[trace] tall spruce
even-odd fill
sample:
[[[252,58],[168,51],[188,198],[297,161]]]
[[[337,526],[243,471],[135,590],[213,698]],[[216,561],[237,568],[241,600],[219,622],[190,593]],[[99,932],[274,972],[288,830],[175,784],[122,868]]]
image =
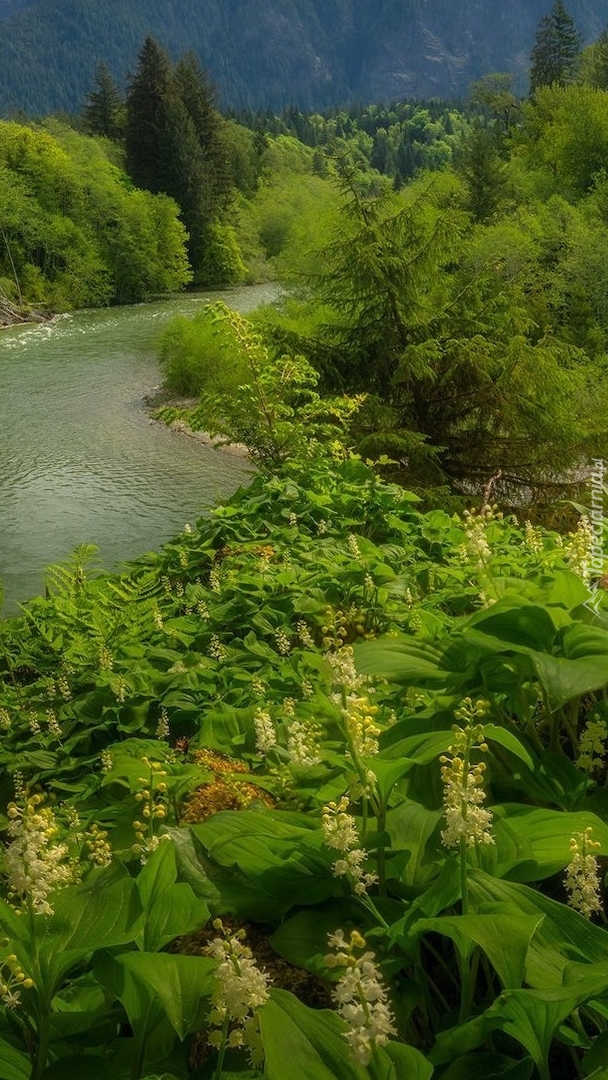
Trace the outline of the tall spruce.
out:
[[[561,0],[555,0],[550,12],[542,17],[539,23],[531,56],[530,85],[531,96],[540,87],[555,84],[565,86],[574,80],[581,47],[581,38],[574,22]]]
[[[203,189],[201,195],[206,216],[211,220],[226,207],[231,195],[231,174],[228,161],[228,151],[225,135],[225,122],[216,106],[216,92],[195,54],[190,51],[179,59],[174,69],[174,79],[176,90],[192,122],[199,145],[203,170]]]
[[[124,101],[107,65],[104,61],[99,61],[96,66],[94,76],[94,87],[87,95],[83,113],[85,129],[88,134],[102,136],[115,140],[121,137],[124,124]]]
[[[196,283],[204,283],[209,271],[207,252],[212,227],[229,201],[230,181],[226,149],[222,138],[223,121],[214,107],[214,93],[195,56],[187,53],[174,68],[167,54],[153,38],[147,37],[141,50],[137,70],[131,81],[127,96],[126,163],[130,175],[136,184],[153,192],[164,192],[176,200],[189,235],[188,252]]]

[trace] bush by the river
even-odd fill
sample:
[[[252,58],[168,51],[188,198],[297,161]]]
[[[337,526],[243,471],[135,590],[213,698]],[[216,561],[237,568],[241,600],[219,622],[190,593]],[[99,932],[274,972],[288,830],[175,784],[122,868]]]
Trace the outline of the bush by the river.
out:
[[[16,303],[54,310],[140,300],[149,294],[179,289],[191,279],[185,246],[186,235],[175,203],[165,195],[155,195],[135,189],[114,159],[117,151],[111,144],[82,135],[52,121],[42,128],[0,120],[0,288]]]

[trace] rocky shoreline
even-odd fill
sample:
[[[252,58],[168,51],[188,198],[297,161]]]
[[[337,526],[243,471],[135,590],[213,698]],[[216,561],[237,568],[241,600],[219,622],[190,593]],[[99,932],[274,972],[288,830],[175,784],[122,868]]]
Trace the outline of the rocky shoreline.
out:
[[[6,294],[0,288],[0,329],[8,328],[12,326],[30,323],[40,323],[50,321],[54,317],[53,313],[45,312],[32,308],[25,308],[16,304],[8,298]]]
[[[190,437],[202,445],[242,458],[249,458],[248,448],[244,444],[236,443],[227,443],[220,437],[212,436],[205,432],[192,429],[184,419],[180,418],[174,420],[167,426],[172,432]],[[144,396],[143,402],[152,422],[165,424],[163,420],[158,420],[155,414],[161,407],[168,406],[179,408],[193,408],[197,403],[197,398],[177,398],[169,396],[163,388],[155,388],[150,394]]]

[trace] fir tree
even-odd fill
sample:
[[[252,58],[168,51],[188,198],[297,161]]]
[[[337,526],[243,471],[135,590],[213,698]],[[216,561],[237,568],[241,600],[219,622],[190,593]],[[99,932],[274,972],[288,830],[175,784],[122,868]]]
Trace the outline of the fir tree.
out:
[[[459,165],[459,171],[465,181],[467,192],[466,205],[475,222],[487,222],[492,218],[499,204],[504,187],[505,177],[505,167],[498,152],[496,139],[493,132],[476,123],[462,150]]]
[[[83,113],[85,129],[88,134],[104,136],[115,141],[121,136],[124,123],[124,104],[122,96],[115,83],[109,69],[104,61],[99,61],[96,66],[94,78],[94,88],[87,95]]]
[[[530,91],[532,95],[540,87],[555,84],[564,86],[573,81],[580,52],[581,39],[574,22],[561,0],[555,0],[551,11],[541,18],[537,31],[534,46],[531,54]]]
[[[224,123],[214,106],[214,93],[195,56],[187,53],[173,69],[167,53],[149,36],[140,51],[138,70],[131,81],[127,99],[126,157],[128,171],[136,184],[153,192],[163,192],[173,197],[180,207],[184,224],[189,234],[188,251],[196,283],[207,283],[210,263],[208,248],[215,242],[213,228],[228,204],[231,191],[231,181],[223,133]]]

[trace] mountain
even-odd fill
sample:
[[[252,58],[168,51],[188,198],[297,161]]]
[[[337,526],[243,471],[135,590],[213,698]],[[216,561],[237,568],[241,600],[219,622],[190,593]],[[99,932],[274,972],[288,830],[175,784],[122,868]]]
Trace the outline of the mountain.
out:
[[[175,57],[193,48],[217,86],[222,107],[279,108],[287,103],[310,109],[342,103],[465,95],[472,81],[491,71],[515,72],[522,92],[526,89],[530,53],[540,17],[551,8],[551,0],[385,0],[0,0],[0,116],[22,110],[33,116],[58,110],[79,111],[92,82],[96,61],[104,59],[120,85],[134,69],[143,39],[150,33]],[[608,0],[570,0],[567,6],[586,42],[596,39],[608,23]]]

